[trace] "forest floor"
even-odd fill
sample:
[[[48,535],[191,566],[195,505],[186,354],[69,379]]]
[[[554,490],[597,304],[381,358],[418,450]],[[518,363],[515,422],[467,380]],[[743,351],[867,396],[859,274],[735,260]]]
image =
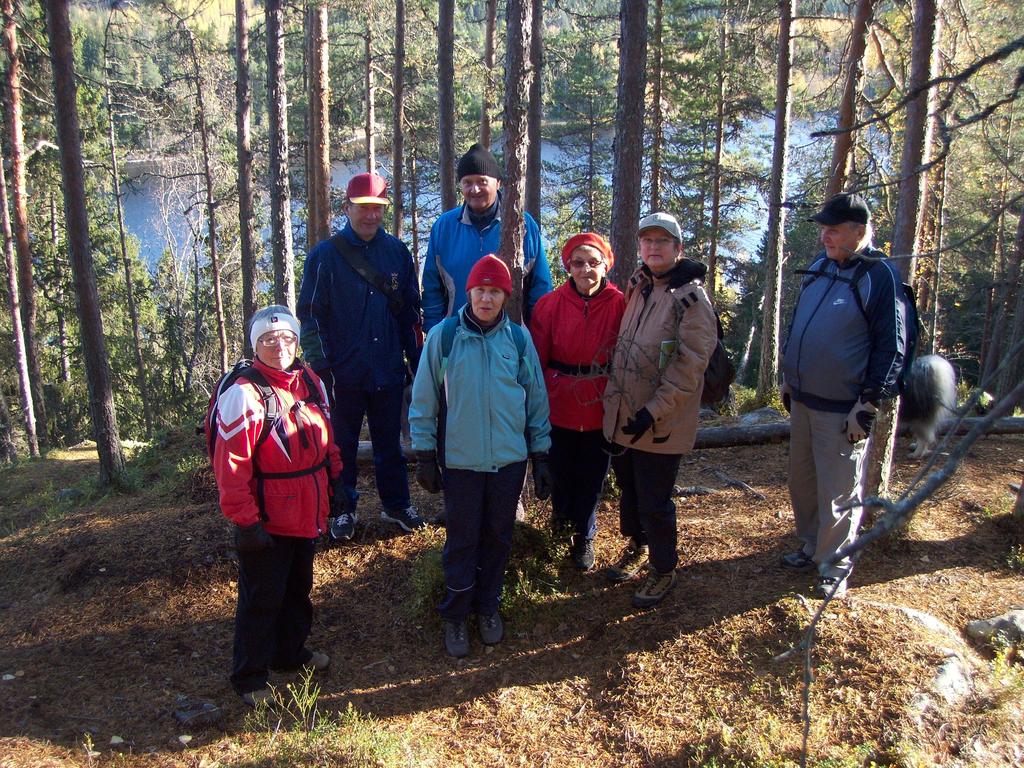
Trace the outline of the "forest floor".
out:
[[[95,452],[87,446],[0,471],[0,766],[446,766],[790,766],[800,764],[803,729],[804,653],[775,658],[800,643],[817,600],[809,595],[810,576],[781,570],[777,559],[796,545],[785,482],[786,444],[702,451],[685,456],[677,484],[711,487],[714,493],[677,500],[682,569],[677,587],[661,606],[644,611],[630,607],[633,585],[609,586],[599,573],[621,550],[613,498],[602,503],[595,572],[580,575],[564,559],[565,551],[545,530],[545,505],[534,502],[518,531],[507,593],[507,640],[485,651],[473,630],[471,655],[460,662],[445,655],[433,603],[437,598],[437,562],[444,531],[432,527],[408,536],[379,522],[376,495],[363,473],[360,529],[354,543],[317,554],[313,597],[317,612],[310,645],[331,655],[332,665],[313,692],[288,694],[285,714],[247,712],[228,686],[237,569],[199,439],[180,432],[137,454],[131,464],[134,491],[102,494],[94,488]],[[858,566],[847,598],[827,605],[812,651],[808,766],[1022,765],[1024,738],[1024,668],[1012,656],[969,644],[962,633],[967,622],[1024,606],[1024,558],[1011,524],[1009,485],[1024,473],[1024,437],[980,440],[959,472],[918,513],[905,534],[869,548]],[[965,661],[973,690],[957,705],[914,706],[952,650]],[[180,725],[173,713],[200,702],[216,704],[220,718],[212,725]],[[894,487],[903,488],[921,464],[903,459],[895,466]],[[414,488],[414,501],[428,517],[439,511],[441,501]],[[924,611],[953,628],[951,635],[907,616]],[[750,484],[763,498],[726,486],[714,470]],[[274,682],[302,689],[292,676]]]

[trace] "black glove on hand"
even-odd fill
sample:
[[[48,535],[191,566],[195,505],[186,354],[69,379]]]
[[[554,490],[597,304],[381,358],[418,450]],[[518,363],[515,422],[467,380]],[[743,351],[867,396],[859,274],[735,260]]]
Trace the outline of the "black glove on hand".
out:
[[[330,503],[331,517],[337,517],[346,511],[348,506],[348,500],[343,481],[340,476],[333,481],[331,498]]]
[[[262,523],[258,522],[246,527],[235,526],[235,547],[237,551],[251,553],[259,552],[275,547],[275,540],[263,527]]]
[[[634,435],[629,444],[634,444],[639,441],[644,434],[654,426],[654,418],[646,407],[642,407],[634,416],[629,419],[627,423],[622,429],[623,434]]]
[[[531,455],[534,487],[536,497],[540,500],[546,500],[550,497],[553,487],[553,477],[550,468],[548,454],[535,454]]]
[[[789,384],[784,382],[779,386],[779,394],[781,402],[787,414],[791,414],[791,400],[792,390]]]
[[[416,475],[417,481],[421,487],[430,493],[435,494],[442,491],[442,484],[441,471],[437,460],[436,451],[416,451],[417,466]]]
[[[868,437],[875,421],[878,405],[871,401],[858,400],[848,415],[844,426],[844,430],[850,443],[855,443]]]

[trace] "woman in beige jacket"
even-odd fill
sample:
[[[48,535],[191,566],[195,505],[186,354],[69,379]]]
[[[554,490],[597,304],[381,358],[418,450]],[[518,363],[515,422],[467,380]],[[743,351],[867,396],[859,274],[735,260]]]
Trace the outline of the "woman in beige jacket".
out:
[[[649,561],[649,573],[632,599],[636,608],[658,604],[675,584],[678,560],[675,509],[672,493],[682,454],[694,448],[705,369],[717,342],[717,319],[702,285],[707,266],[683,256],[680,227],[673,216],[657,212],[641,220],[638,235],[640,256],[644,265],[632,275],[626,290],[627,306],[621,325],[604,400],[604,435],[620,453],[611,460],[621,492],[620,509],[620,532],[630,540],[618,562],[606,571],[613,583],[633,579]]]

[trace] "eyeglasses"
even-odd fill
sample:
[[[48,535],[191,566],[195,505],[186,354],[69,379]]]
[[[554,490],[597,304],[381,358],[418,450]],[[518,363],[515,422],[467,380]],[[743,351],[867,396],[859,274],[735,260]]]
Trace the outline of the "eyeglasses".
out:
[[[276,334],[265,334],[258,339],[258,343],[263,346],[274,347],[281,345],[292,346],[297,343],[297,338],[294,333],[284,332]]]
[[[603,261],[599,259],[581,260],[578,261],[574,259],[569,262],[570,269],[575,270],[581,270],[588,268],[592,270],[596,270],[605,265]]]

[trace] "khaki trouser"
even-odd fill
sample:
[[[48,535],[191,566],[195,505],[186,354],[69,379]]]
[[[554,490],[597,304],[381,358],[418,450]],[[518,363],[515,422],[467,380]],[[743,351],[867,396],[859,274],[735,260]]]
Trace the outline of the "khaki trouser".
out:
[[[830,564],[840,548],[855,541],[862,515],[862,507],[842,508],[862,495],[863,468],[867,439],[850,445],[844,430],[846,415],[814,410],[794,401],[792,405],[789,471],[789,486],[797,534],[803,544],[803,552],[814,559],[822,576],[846,576],[853,567],[849,557]]]

